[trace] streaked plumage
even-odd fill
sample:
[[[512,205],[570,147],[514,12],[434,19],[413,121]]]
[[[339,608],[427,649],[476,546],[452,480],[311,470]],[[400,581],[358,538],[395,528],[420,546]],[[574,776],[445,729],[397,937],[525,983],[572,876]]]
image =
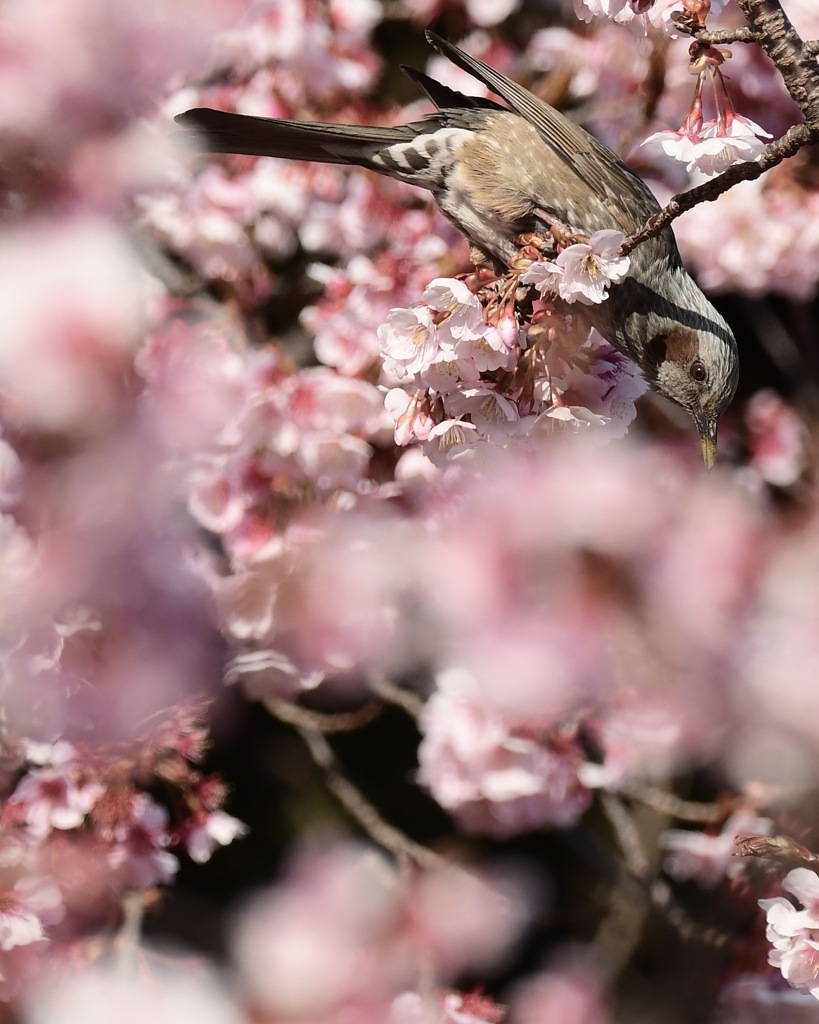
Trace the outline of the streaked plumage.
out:
[[[431,45],[506,102],[465,96],[413,69],[403,68],[439,109],[419,121],[391,128],[297,122],[254,117],[201,108],[179,115],[176,120],[210,152],[271,156],[361,166],[429,190],[446,217],[460,229],[479,253],[508,265],[517,257],[517,236],[528,231],[546,235],[553,223],[585,236],[608,227],[631,233],[660,208],[646,185],[605,145],[522,87],[432,33],[426,33]],[[606,302],[583,309],[604,337],[636,361],[654,389],[689,410],[700,434],[705,460],[710,466],[715,456],[717,419],[735,394],[738,370],[736,345],[729,327],[685,271],[670,226],[632,251],[629,275],[613,287]]]

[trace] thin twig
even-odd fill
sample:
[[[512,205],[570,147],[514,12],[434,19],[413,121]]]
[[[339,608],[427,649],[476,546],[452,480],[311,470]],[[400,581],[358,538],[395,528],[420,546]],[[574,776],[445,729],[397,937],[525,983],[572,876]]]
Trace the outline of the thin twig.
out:
[[[145,910],[145,894],[140,891],[129,891],[124,894],[121,901],[123,917],[122,923],[116,938],[116,962],[117,970],[121,975],[130,976],[135,972],[137,964],[137,956],[140,946],[141,929]]]
[[[417,720],[422,712],[424,704],[418,695],[397,685],[382,675],[373,673],[368,678],[369,687],[373,694],[385,702],[401,708],[411,717]]]
[[[355,711],[330,714],[314,711],[281,699],[269,698],[262,702],[272,716],[285,723],[300,728],[328,734],[354,731],[368,725],[383,713],[383,705],[373,702],[367,703]]]
[[[657,787],[638,783],[631,783],[622,788],[625,794],[664,815],[677,820],[704,823],[714,823],[722,821],[726,816],[726,809],[724,805],[687,801]]]
[[[360,791],[344,774],[329,743],[321,732],[297,727],[314,761],[325,773],[328,786],[348,812],[374,841],[400,858],[408,858],[424,869],[452,868],[453,864],[442,856],[416,842],[383,818],[378,811]]]
[[[662,911],[664,917],[683,939],[702,943],[717,948],[724,947],[734,940],[730,934],[714,927],[703,927],[691,918],[677,902],[669,885],[660,879],[651,877],[648,860],[641,843],[639,835],[628,809],[620,799],[610,794],[601,796],[601,805],[614,831],[624,857],[626,867],[634,880],[640,883],[653,906]]]
[[[756,34],[752,28],[745,26],[736,29],[726,30],[710,31],[702,27],[689,27],[684,23],[677,22],[677,28],[689,35],[699,42],[710,45],[719,45],[737,43],[753,43],[758,41]]]
[[[672,197],[662,210],[653,216],[637,231],[628,236],[621,247],[621,253],[625,255],[632,251],[636,246],[657,235],[669,224],[683,213],[704,202],[714,201],[721,195],[740,182],[759,178],[763,173],[794,154],[803,147],[819,140],[819,129],[813,130],[805,123],[792,127],[779,139],[767,145],[757,160],[736,163],[718,176],[700,185]]]
[[[662,911],[667,921],[684,940],[697,942],[718,949],[723,949],[736,940],[727,932],[713,926],[705,927],[693,920],[678,903],[669,885],[660,879],[654,879],[647,890],[653,906]]]
[[[649,864],[631,815],[622,800],[609,793],[602,793],[601,798],[601,806],[614,830],[625,859],[625,863],[631,875],[637,878],[645,878],[649,870]]]

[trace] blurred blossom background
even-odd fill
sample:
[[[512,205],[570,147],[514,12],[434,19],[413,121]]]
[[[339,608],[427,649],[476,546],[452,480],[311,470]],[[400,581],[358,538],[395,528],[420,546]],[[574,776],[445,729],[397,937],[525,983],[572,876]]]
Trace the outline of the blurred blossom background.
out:
[[[686,418],[647,392],[636,368],[598,336],[543,304],[535,321],[491,315],[460,278],[469,268],[466,243],[417,190],[360,170],[187,151],[174,136],[173,115],[198,104],[277,118],[388,124],[417,119],[429,108],[397,68],[404,62],[471,94],[482,88],[429,50],[422,33],[429,26],[528,87],[597,134],[644,175],[662,202],[705,173],[640,142],[681,123],[692,99],[686,40],[674,30],[683,0],[145,0],[3,0],[0,18],[0,687],[0,1022],[201,1021],[205,1024],[573,1024],[819,1021],[819,879],[803,866],[819,847],[819,529],[815,477],[819,376],[819,162],[811,148],[678,219],[674,227],[685,262],[736,331],[743,365],[738,397],[721,423],[721,464],[709,476]],[[759,46],[732,45],[728,82],[734,109],[777,139],[802,116]],[[803,39],[819,38],[815,0],[782,0]],[[732,0],[712,1],[708,28],[737,29],[743,16]],[[777,835],[793,843],[783,860],[764,845]]]

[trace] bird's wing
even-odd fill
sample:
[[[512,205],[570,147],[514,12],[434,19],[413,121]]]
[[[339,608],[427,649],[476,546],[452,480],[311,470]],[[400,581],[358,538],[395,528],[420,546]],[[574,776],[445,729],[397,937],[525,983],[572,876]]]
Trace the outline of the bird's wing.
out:
[[[659,210],[659,205],[647,186],[608,148],[587,132],[521,86],[432,32],[426,31],[426,38],[436,50],[478,80],[507,103],[510,108],[532,124],[544,140],[572,173],[579,177],[596,196],[610,198],[639,226],[647,217]]]
[[[432,103],[439,109],[457,109],[461,108],[478,109],[505,110],[506,108],[486,97],[470,96],[461,93],[443,84],[436,81],[421,71],[406,65],[400,65],[401,70],[424,92]]]

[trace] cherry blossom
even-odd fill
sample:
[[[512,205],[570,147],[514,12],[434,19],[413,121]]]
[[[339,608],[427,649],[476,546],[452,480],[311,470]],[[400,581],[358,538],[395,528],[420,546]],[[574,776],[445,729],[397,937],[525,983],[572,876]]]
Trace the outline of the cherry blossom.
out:
[[[651,134],[642,141],[641,145],[647,152],[658,151],[686,165],[690,171],[695,164],[698,152],[698,147],[702,140],[698,133],[680,129],[676,131],[670,130],[664,130]]]
[[[218,845],[225,846],[247,833],[247,825],[223,811],[216,810],[201,815],[187,831],[184,840],[191,859],[198,863],[206,863]]]
[[[594,801],[619,792],[629,813],[644,783],[671,789],[694,770],[766,807],[775,782],[776,830],[803,825],[789,787],[814,780],[818,528],[805,413],[762,393],[725,425],[727,463],[707,479],[689,460],[689,441],[649,402],[636,444],[622,442],[647,384],[629,360],[589,329],[584,312],[628,272],[616,231],[555,248],[555,259],[470,273],[466,243],[416,190],[361,169],[177,152],[169,117],[197,104],[275,117],[383,125],[419,120],[426,101],[400,107],[382,52],[403,60],[403,27],[439,22],[446,34],[511,19],[502,32],[476,31],[460,43],[556,104],[575,108],[618,153],[643,115],[646,78],[662,56],[665,86],[655,98],[658,125],[675,124],[690,98],[692,61],[713,81],[726,54],[636,38],[622,27],[674,34],[677,12],[712,23],[723,0],[575,0],[583,26],[539,27],[515,0],[426,0],[383,7],[372,0],[290,0],[246,6],[227,0],[144,5],[114,17],[103,0],[46,0],[45,12],[12,2],[5,28],[0,110],[9,223],[0,250],[6,334],[1,353],[0,552],[3,580],[0,679],[3,685],[0,995],[25,1000],[8,1011],[44,1024],[129,1018],[423,1024],[563,1021],[604,1024],[634,973],[622,970],[609,991],[599,968],[575,961],[576,938],[597,932],[583,890],[607,885],[586,863],[554,909],[549,888],[566,876],[521,845],[510,863],[502,840],[530,830],[574,828]],[[196,889],[199,866],[249,830],[230,813],[227,781],[203,773],[210,716],[228,733],[247,699],[347,723],[383,709],[372,748],[364,731],[328,740],[337,761],[327,777],[390,853],[331,839],[348,821],[311,798],[323,774],[285,742],[268,752],[274,777],[312,799],[286,818],[297,844],[286,867],[240,848],[268,878],[236,911],[229,994],[204,953],[184,964],[135,940],[131,910],[176,880],[180,850],[188,855],[186,885]],[[706,287],[765,298],[772,293],[810,301],[819,277],[819,199],[809,164],[799,157],[679,219],[682,254]],[[677,156],[656,166],[659,199],[760,150],[797,120],[794,104],[759,47],[735,48],[730,86],[707,121],[701,88],[680,131],[656,133],[641,152]],[[766,904],[773,961],[788,982],[816,996],[817,878],[802,869]],[[719,834],[691,826],[664,834],[668,873],[712,886],[750,863],[731,856],[735,836],[775,828],[750,810],[733,813]],[[416,833],[412,811],[361,760],[403,718],[401,786],[422,785],[444,810]],[[242,686],[214,709],[180,697],[222,684],[222,672]],[[428,71],[453,88],[486,93],[459,70],[433,57]],[[819,35],[815,4],[794,0],[787,11],[806,39]],[[751,1015],[791,1007],[757,974]],[[726,975],[764,957],[749,928],[741,962],[721,950]],[[775,335],[795,313],[764,303],[758,329]],[[444,987],[464,980],[509,985],[495,997]],[[151,927],[174,929],[172,889]],[[704,971],[683,982],[710,994],[721,982]],[[537,926],[521,962],[515,947],[531,918]],[[417,773],[410,712],[421,704]],[[118,971],[108,971],[106,949],[115,934]],[[756,897],[731,886],[732,904]],[[530,39],[523,54],[503,40]]]
[[[765,145],[761,137],[771,139],[771,135],[750,119],[731,112],[726,118],[705,121],[695,130],[684,127],[677,131],[660,131],[649,136],[640,144],[650,152],[658,150],[678,161],[685,163],[688,171],[697,171],[706,176],[712,176],[720,173],[736,162],[754,159],[762,153]]]
[[[421,725],[423,737],[419,750],[420,777],[443,807],[452,812],[467,831],[504,836],[546,825],[567,826],[576,822],[591,802],[589,793],[577,780],[580,752],[570,731],[550,737],[519,723],[515,724],[479,698],[474,682],[455,669],[439,678],[439,689],[427,703]]]
[[[391,1006],[387,1024],[501,1024],[506,1018],[505,1008],[497,1004],[491,998],[478,994],[466,994],[455,992],[438,993],[432,998],[423,996],[415,992],[405,992],[396,997]]]
[[[532,263],[521,276],[521,282],[533,285],[541,296],[557,294],[565,268],[559,263],[546,260],[540,260]]]
[[[346,1015],[365,1022],[408,1019],[423,1009],[415,995],[404,991],[415,978],[417,963],[426,963],[434,984],[444,984],[454,972],[495,962],[525,925],[524,894],[455,869],[429,873],[407,885],[383,855],[360,844],[339,843],[299,851],[278,886],[258,895],[240,916],[233,947],[242,985],[259,1012],[295,1019],[343,1019]],[[479,1012],[481,998],[447,994],[453,1021],[461,1021],[457,1013]]]
[[[594,233],[587,243],[575,243],[564,249],[557,257],[556,264],[564,270],[558,284],[558,291],[561,298],[570,303],[578,301],[585,304],[604,302],[609,285],[620,280],[627,274],[630,263],[629,257],[620,255],[619,250],[625,238],[621,232],[613,230],[602,230]]]
[[[61,895],[57,886],[47,878],[29,875],[17,880],[11,888],[3,893],[0,915],[0,951],[7,952],[15,947],[28,945],[43,940],[46,936],[43,926],[57,923],[61,920],[64,912]]]
[[[819,876],[805,868],[795,868],[783,878],[783,887],[803,904],[805,909],[799,910],[788,899],[781,897],[760,900],[759,905],[766,913],[768,923],[767,936],[773,947],[769,955],[769,963],[779,968],[790,985],[819,999],[819,986],[817,980],[819,961],[819,918],[816,913],[819,908]]]
[[[805,427],[794,411],[790,408],[773,392],[765,390],[756,393],[748,403],[746,418],[748,424],[751,468],[766,482],[776,486],[786,486],[796,483],[807,466]]]
[[[215,969],[203,963],[191,970],[189,958],[145,947],[145,961],[151,964],[149,984],[144,973],[124,972],[112,957],[95,964],[72,964],[52,971],[48,981],[33,987],[27,1000],[27,1017],[35,1024],[68,1024],[80,1020],[93,1024],[101,1024],[115,1018],[123,1024],[138,1024],[148,1018],[155,1024],[171,1024],[192,1014],[201,1024],[246,1024],[248,1017]]]
[[[115,835],[115,841],[108,854],[108,863],[119,878],[124,888],[145,889],[157,884],[170,883],[178,869],[178,859],[166,849],[170,840],[168,829],[169,816],[165,808],[153,801],[147,794],[139,793],[131,798],[129,817],[118,826]]]
[[[78,767],[67,760],[58,766],[33,769],[24,776],[11,796],[9,806],[11,810],[18,809],[33,837],[43,839],[53,829],[68,830],[80,825],[104,791],[103,787],[96,781],[78,779]]]
[[[545,1020],[558,1019],[568,1024],[605,1024],[609,1019],[604,981],[599,968],[590,960],[586,963],[580,955],[557,963],[548,970],[532,974],[514,990],[511,1009],[512,1019],[517,1024],[540,1024]]]
[[[731,815],[725,822],[719,835],[708,835],[699,831],[668,830],[660,837],[660,847],[668,851],[665,861],[665,870],[676,879],[681,880],[694,878],[702,887],[712,888],[726,877],[736,877],[742,872],[744,860],[735,858],[737,838],[756,835],[772,835],[774,824],[768,819],[756,817],[746,811],[738,811]]]
[[[396,309],[391,310],[387,322],[379,328],[379,339],[385,362],[385,370],[397,377],[422,372],[429,367],[438,349],[438,341],[431,309],[427,306],[417,305],[412,310]]]
[[[437,318],[438,327],[444,324],[448,333],[456,340],[466,337],[474,337],[481,332],[484,325],[482,308],[477,296],[470,291],[465,282],[454,279],[437,279],[432,281],[423,294],[423,301],[433,310],[445,316]]]
[[[688,165],[689,170],[697,170],[708,177],[721,173],[736,162],[754,159],[762,153],[765,144],[755,134],[762,131],[755,125],[752,130],[749,123],[743,124],[736,118],[724,134],[720,133],[718,125],[714,122],[707,122],[703,126],[703,139],[696,144],[693,156]]]

